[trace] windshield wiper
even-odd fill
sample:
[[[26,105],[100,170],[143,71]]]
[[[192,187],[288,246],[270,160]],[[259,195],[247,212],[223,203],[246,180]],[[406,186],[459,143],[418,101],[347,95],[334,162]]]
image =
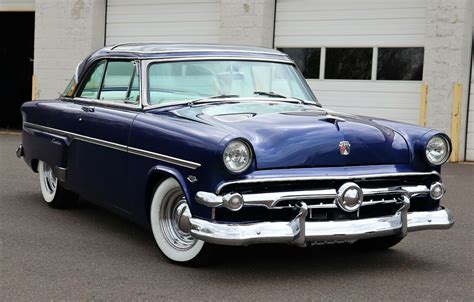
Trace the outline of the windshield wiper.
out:
[[[231,94],[220,94],[222,95],[217,95],[206,97],[196,99],[188,101],[188,105],[190,106],[201,103],[204,103],[213,99],[228,98],[232,98],[239,97],[239,95]]]
[[[254,94],[259,95],[267,96],[277,98],[281,98],[286,99],[283,101],[288,102],[302,104],[313,105],[317,105],[299,98],[294,97],[290,97],[280,94],[276,93],[272,91],[267,92],[263,91],[255,91]]]
[[[254,94],[266,96],[273,97],[284,98],[288,98],[287,96],[280,94],[276,93],[272,91],[267,92],[263,91],[255,91]]]

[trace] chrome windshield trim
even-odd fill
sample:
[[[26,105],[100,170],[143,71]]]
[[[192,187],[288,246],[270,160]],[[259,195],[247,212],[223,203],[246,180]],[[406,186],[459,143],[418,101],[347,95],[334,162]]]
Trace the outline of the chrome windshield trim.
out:
[[[399,172],[389,173],[367,174],[342,175],[324,176],[310,176],[292,177],[270,178],[257,178],[238,180],[225,182],[219,185],[216,191],[216,195],[220,193],[224,187],[237,184],[251,184],[279,182],[293,182],[297,181],[320,180],[337,180],[362,179],[367,179],[387,177],[421,176],[434,175],[441,179],[441,175],[436,171],[429,172]]]
[[[246,56],[234,56],[230,55],[226,56],[222,56],[198,55],[199,56],[187,57],[159,58],[145,59],[141,59],[142,65],[142,76],[141,80],[142,86],[142,94],[141,96],[143,108],[146,109],[150,108],[152,106],[157,106],[152,108],[157,108],[162,107],[167,105],[160,106],[149,104],[148,99],[148,69],[150,64],[161,63],[165,62],[194,61],[219,60],[228,60],[249,61],[268,62],[290,64],[288,65],[296,66],[295,62],[289,59],[266,58]],[[313,94],[310,95],[314,97],[314,103],[319,104]],[[187,104],[187,100],[180,103],[183,104]]]
[[[191,169],[195,169],[201,167],[201,164],[190,161],[185,160],[162,154],[141,149],[130,147],[120,144],[79,134],[58,129],[36,124],[28,122],[24,122],[24,128],[42,131],[47,133],[64,136],[68,138],[77,140],[106,147],[124,152],[154,159]]]

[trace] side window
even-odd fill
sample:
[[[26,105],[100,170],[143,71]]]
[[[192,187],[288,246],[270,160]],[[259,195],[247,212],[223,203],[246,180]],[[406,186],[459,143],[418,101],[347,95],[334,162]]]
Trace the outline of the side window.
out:
[[[89,74],[89,78],[87,79],[86,83],[82,89],[82,90],[78,95],[78,97],[82,98],[91,99],[97,99],[98,97],[105,68],[106,63],[105,61],[101,61],[100,63],[96,65],[93,71]]]
[[[73,97],[75,91],[77,87],[77,82],[76,84],[75,76],[73,76],[63,93],[62,96],[67,97]]]
[[[139,87],[139,81],[137,69],[135,63],[130,61],[109,61],[107,65],[105,76],[99,98],[101,100],[113,101],[120,103],[131,103],[133,104],[138,103]]]

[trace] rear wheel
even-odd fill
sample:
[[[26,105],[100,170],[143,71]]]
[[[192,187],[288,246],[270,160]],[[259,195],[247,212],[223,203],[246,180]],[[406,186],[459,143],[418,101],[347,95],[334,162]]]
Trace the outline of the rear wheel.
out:
[[[184,212],[189,211],[187,202],[183,192],[178,182],[172,178],[168,178],[161,183],[157,188],[154,193],[151,205],[150,216],[151,226],[156,243],[162,252],[168,259],[181,264],[196,266],[207,264],[210,260],[209,245],[200,240],[193,238],[189,232],[182,227],[181,217]]]
[[[64,208],[69,207],[76,204],[78,198],[77,195],[63,187],[61,183],[58,180],[49,164],[39,160],[38,166],[38,170],[39,174],[41,191],[44,201],[50,206],[54,208]]]
[[[398,235],[394,235],[392,236],[380,237],[376,238],[362,239],[355,242],[354,245],[355,247],[363,249],[379,250],[383,250],[388,249],[398,244],[404,237]]]

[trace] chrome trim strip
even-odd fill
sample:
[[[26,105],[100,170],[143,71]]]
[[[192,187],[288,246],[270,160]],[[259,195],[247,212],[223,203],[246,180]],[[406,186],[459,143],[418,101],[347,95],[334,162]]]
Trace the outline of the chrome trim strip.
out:
[[[165,50],[143,51],[139,51],[127,49],[118,49],[119,47],[128,46],[147,46],[147,44],[159,46],[159,45],[168,46],[171,44],[182,45],[190,45],[192,44],[171,43],[149,42],[125,42],[114,45],[110,48],[109,52],[125,52],[134,53],[157,54],[180,53],[208,52],[216,52],[243,53],[247,53],[264,54],[285,57],[287,57],[287,55],[283,53],[276,50],[272,52],[270,51],[249,50],[229,49],[225,49],[207,48],[203,47],[194,49],[173,49]]]
[[[28,122],[24,122],[24,128],[34,129],[53,134],[64,136],[71,139],[74,139],[89,143],[98,145],[133,154],[158,160],[176,165],[181,166],[192,169],[200,168],[201,164],[173,157],[166,155],[145,150],[126,146],[126,145],[119,144],[108,141],[90,137],[71,132],[66,131],[53,128],[32,123]]]
[[[141,149],[134,148],[132,147],[128,147],[128,151],[129,153],[154,159],[155,159],[173,164],[181,166],[192,169],[200,168],[201,164],[173,157],[166,155],[153,152]]]
[[[341,242],[393,235],[405,236],[408,232],[433,229],[449,229],[455,222],[448,208],[435,211],[417,212],[408,212],[409,204],[409,199],[405,198],[401,207],[394,215],[381,217],[351,220],[318,222],[306,222],[307,209],[303,203],[299,208],[299,214],[292,220],[288,222],[264,222],[245,224],[224,224],[191,217],[187,217],[191,229],[190,233],[193,237],[210,243],[226,245],[246,245],[258,243],[285,243],[303,246],[308,242]]]
[[[238,184],[261,183],[284,182],[304,181],[311,180],[339,180],[362,179],[366,179],[388,177],[420,176],[433,175],[438,176],[441,181],[441,175],[436,171],[432,171],[430,172],[400,172],[390,173],[368,174],[343,175],[325,176],[312,176],[294,177],[272,178],[258,178],[238,180],[233,181],[225,182],[219,185],[216,191],[216,195],[220,193],[224,187],[231,185]]]
[[[336,189],[321,189],[319,190],[291,191],[283,192],[260,193],[250,194],[242,194],[244,201],[244,205],[251,206],[264,206],[267,208],[279,209],[289,207],[287,206],[277,206],[278,202],[292,200],[298,201],[312,199],[333,199],[332,203],[308,205],[308,208],[337,208],[335,201],[338,195]],[[420,185],[416,186],[410,186],[387,188],[374,188],[366,189],[362,188],[363,196],[375,196],[385,194],[400,194],[407,195],[411,197],[425,194],[429,194],[430,190],[426,185]],[[223,205],[223,196],[207,192],[200,191],[196,193],[195,200],[199,203],[211,207],[219,207]],[[375,200],[371,199],[370,201],[363,201],[361,206],[365,206],[383,203],[392,203],[397,201],[392,199],[382,200]]]

